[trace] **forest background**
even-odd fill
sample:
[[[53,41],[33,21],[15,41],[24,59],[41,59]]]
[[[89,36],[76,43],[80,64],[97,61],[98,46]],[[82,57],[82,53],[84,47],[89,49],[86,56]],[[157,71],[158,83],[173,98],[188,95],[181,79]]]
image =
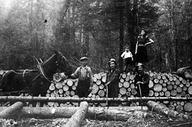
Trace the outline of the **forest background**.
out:
[[[75,69],[79,64],[79,57],[86,55],[89,57],[89,64],[95,73],[107,70],[109,58],[115,58],[118,62],[119,67],[122,71],[123,65],[123,60],[119,57],[124,50],[124,47],[128,45],[133,54],[140,29],[144,28],[155,42],[155,43],[147,47],[149,59],[149,61],[146,66],[146,69],[158,72],[172,72],[183,66],[192,66],[192,0],[5,0],[0,0],[0,69],[6,70],[15,69],[26,69],[35,68],[37,64],[35,58],[40,58],[44,61],[50,57],[55,49],[61,51],[65,57],[66,57]]]

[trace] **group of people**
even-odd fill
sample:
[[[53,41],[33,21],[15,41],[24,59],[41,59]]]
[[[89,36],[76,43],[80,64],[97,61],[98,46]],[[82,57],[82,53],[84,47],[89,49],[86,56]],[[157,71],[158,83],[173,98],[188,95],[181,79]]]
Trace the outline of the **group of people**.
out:
[[[81,66],[77,68],[75,72],[73,74],[72,73],[70,78],[78,79],[78,83],[76,91],[76,94],[80,97],[87,97],[91,91],[92,89],[93,84],[93,80],[92,78],[93,76],[91,68],[87,65],[88,61],[88,57],[83,57],[80,59],[81,65]],[[116,60],[112,58],[111,60],[110,58],[108,65],[109,65],[109,69],[107,73],[106,83],[105,86],[107,86],[108,94],[106,95],[110,98],[111,97],[118,97],[119,88],[118,85],[119,81],[120,73],[119,69],[117,68],[117,64]]]
[[[132,69],[132,66],[138,63],[143,63],[143,64],[147,62],[148,62],[148,58],[146,46],[152,43],[154,43],[154,41],[150,38],[148,37],[146,32],[145,30],[141,30],[141,33],[139,34],[137,42],[135,48],[135,54],[133,55],[129,49],[128,45],[127,47],[126,45],[125,50],[121,55],[121,56],[124,60],[125,67],[124,70],[126,73],[131,66]]]
[[[125,51],[121,56],[125,61],[125,71],[128,67],[128,65],[132,65],[135,64],[135,70],[136,74],[135,79],[135,83],[137,92],[137,96],[141,97],[142,96],[148,96],[149,92],[148,83],[149,85],[149,76],[144,70],[144,63],[148,61],[146,46],[147,45],[154,42],[154,41],[147,37],[146,32],[142,30],[140,35],[139,35],[136,47],[135,58],[126,46]],[[75,72],[71,75],[71,78],[78,78],[78,83],[76,91],[76,94],[80,97],[87,97],[91,91],[93,85],[93,81],[92,77],[93,77],[91,68],[87,65],[88,61],[88,57],[84,57],[80,58],[81,66],[77,68]],[[117,66],[117,64],[116,60],[112,58],[113,59],[110,59],[108,63],[109,67],[107,74],[106,84],[105,84],[107,91],[107,97],[112,98],[118,97],[119,91],[119,82],[120,72]]]

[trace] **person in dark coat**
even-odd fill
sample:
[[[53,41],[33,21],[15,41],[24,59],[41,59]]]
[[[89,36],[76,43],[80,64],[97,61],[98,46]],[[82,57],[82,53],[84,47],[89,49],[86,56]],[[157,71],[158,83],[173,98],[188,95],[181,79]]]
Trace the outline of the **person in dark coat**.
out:
[[[78,78],[78,84],[76,90],[76,95],[78,95],[80,97],[87,97],[89,94],[93,85],[92,72],[91,68],[88,65],[87,67],[88,58],[86,57],[82,57],[80,60],[82,65],[76,69],[76,70],[72,75],[71,73],[71,78]]]
[[[135,63],[144,63],[148,62],[148,59],[147,50],[146,46],[152,43],[154,43],[154,41],[148,37],[145,30],[141,30],[141,32],[139,36],[138,37],[138,38],[135,51],[135,59],[134,57]]]
[[[137,96],[140,97],[147,97],[149,94],[149,83],[150,77],[148,73],[144,72],[144,65],[142,63],[138,63],[136,67],[136,73],[135,80],[135,84],[137,92]]]
[[[113,98],[118,97],[119,89],[119,85],[118,87],[119,81],[120,72],[117,68],[117,64],[115,59],[110,59],[109,64],[109,69],[107,73],[107,78],[106,83],[107,81],[106,85],[108,89],[108,93],[107,93],[109,98]],[[109,103],[109,105],[114,105],[111,103]]]

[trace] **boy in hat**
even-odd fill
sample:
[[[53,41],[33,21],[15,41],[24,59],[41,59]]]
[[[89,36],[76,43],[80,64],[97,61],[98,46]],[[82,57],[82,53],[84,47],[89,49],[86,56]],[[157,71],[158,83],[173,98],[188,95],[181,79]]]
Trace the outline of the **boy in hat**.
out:
[[[145,96],[145,97],[149,95],[149,82],[150,78],[148,73],[144,72],[144,65],[142,63],[138,63],[136,66],[136,72],[135,81],[135,85],[137,88],[136,87],[137,92],[137,96],[141,97]]]
[[[78,83],[76,91],[76,94],[80,97],[86,97],[88,96],[93,84],[92,75],[92,71],[90,67],[88,65],[87,67],[88,58],[86,57],[81,57],[80,62],[81,62],[81,66],[77,68],[75,72],[70,76],[73,78],[78,78]]]

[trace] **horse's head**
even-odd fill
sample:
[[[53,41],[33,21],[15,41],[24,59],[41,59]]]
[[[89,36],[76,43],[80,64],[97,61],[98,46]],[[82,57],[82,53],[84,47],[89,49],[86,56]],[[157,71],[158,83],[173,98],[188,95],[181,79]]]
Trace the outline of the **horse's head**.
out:
[[[63,56],[61,52],[57,51],[55,51],[56,58],[56,62],[58,69],[60,72],[64,72],[67,76],[70,76],[72,72],[72,68],[69,62],[66,58],[67,57]]]

